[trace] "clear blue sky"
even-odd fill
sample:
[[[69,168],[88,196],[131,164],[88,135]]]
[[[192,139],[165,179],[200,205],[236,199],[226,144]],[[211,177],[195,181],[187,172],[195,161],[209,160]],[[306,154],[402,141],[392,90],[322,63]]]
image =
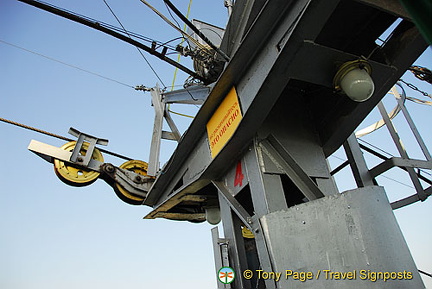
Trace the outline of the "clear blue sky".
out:
[[[210,231],[211,225],[163,220],[141,220],[152,209],[141,206],[130,206],[120,201],[108,185],[101,180],[85,188],[70,187],[58,180],[51,165],[27,150],[28,143],[33,139],[58,146],[63,145],[63,141],[18,128],[8,124],[0,123],[0,148],[2,155],[0,170],[0,288],[16,289],[123,288],[216,288],[216,280]],[[138,159],[148,161],[154,114],[149,93],[138,92],[127,86],[86,73],[0,42],[0,117],[23,123],[65,136],[70,126],[110,141],[108,149]],[[158,80],[134,47],[99,32],[13,0],[2,0],[0,4],[0,40],[10,43],[133,86],[137,85],[154,86]],[[431,273],[432,269],[431,231],[432,200],[399,210],[395,213],[419,268]],[[127,29],[160,41],[166,41],[180,36],[138,0],[119,1],[106,0]],[[118,25],[103,1],[48,1],[56,5],[114,25]],[[222,27],[227,23],[227,12],[220,1],[193,1],[191,17]],[[430,148],[432,148],[431,107],[408,103],[409,108]],[[174,68],[145,53],[147,58],[167,86],[171,85]],[[383,178],[390,199],[411,195],[413,190]],[[384,130],[366,138],[376,145],[389,145]],[[161,162],[167,161],[174,147],[173,143],[163,142]],[[431,49],[418,63],[432,68]],[[173,1],[182,12],[187,10],[188,0]],[[169,16],[162,1],[150,1],[158,9]],[[189,114],[198,109],[175,106],[172,108]],[[190,119],[175,117],[184,131]],[[342,180],[339,184],[342,191],[351,187],[349,180]],[[431,94],[431,86],[420,82],[414,83]],[[176,84],[181,85],[187,76],[179,72]],[[106,156],[106,160],[119,166],[123,161]],[[387,150],[395,152],[391,145]]]

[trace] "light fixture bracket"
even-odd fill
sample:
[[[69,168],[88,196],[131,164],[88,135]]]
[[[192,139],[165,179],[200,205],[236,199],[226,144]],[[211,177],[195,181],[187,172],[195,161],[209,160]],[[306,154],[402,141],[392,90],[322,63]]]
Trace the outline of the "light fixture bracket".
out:
[[[340,83],[343,77],[348,73],[353,70],[357,68],[364,69],[370,75],[372,71],[371,65],[365,60],[363,59],[356,59],[358,60],[349,61],[342,64],[339,68],[335,76],[333,81],[333,85],[335,89],[337,92],[341,92],[342,90]]]
[[[333,80],[333,84],[334,88],[337,93],[341,93],[346,95],[352,100],[357,102],[361,102],[365,101],[371,97],[374,90],[374,86],[372,78],[370,76],[372,71],[372,67],[366,60],[362,59],[356,59],[358,60],[349,61],[342,64],[339,68]]]

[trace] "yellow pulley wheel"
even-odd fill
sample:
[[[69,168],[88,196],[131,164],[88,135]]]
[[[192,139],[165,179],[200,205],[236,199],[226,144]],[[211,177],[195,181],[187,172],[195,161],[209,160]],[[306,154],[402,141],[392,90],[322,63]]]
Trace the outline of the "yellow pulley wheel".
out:
[[[118,197],[125,202],[132,205],[141,205],[144,200],[145,199],[141,196],[136,195],[132,194],[125,189],[117,183],[116,182],[114,190]],[[135,173],[145,176],[147,176],[147,173],[148,165],[146,162],[138,160],[131,160],[126,162],[119,166],[119,168],[134,172]]]
[[[100,173],[98,172],[83,169],[83,168],[72,166],[72,165],[56,159],[54,161],[54,169],[56,174],[60,180],[69,185],[79,187],[89,185],[93,183],[99,177]],[[72,141],[61,146],[61,149],[68,151],[73,151],[77,141]],[[101,153],[98,149],[94,149],[92,159],[96,160],[103,163],[104,161],[103,157]],[[88,144],[84,142],[80,152],[81,156],[85,156],[88,148]]]
[[[246,227],[242,227],[242,235],[244,238],[251,239],[255,238],[254,234]]]

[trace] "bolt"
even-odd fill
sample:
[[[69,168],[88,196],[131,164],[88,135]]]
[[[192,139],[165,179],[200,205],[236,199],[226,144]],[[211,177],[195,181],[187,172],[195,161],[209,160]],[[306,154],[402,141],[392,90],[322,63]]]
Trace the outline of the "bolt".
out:
[[[252,219],[251,218],[247,218],[247,220],[248,224],[252,224]]]
[[[108,173],[113,173],[115,170],[114,166],[110,165],[107,165],[105,169]]]
[[[306,222],[304,221],[302,221],[302,224],[306,224]]]
[[[77,160],[79,162],[83,162],[83,158],[82,157],[78,157]]]
[[[137,176],[134,178],[134,182],[136,183],[140,183],[142,180],[141,176]]]
[[[352,207],[349,205],[346,207],[349,209]]]

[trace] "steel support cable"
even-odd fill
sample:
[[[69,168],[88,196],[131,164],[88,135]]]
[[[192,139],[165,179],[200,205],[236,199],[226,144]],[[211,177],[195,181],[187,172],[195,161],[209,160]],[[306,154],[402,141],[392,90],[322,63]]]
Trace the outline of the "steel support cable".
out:
[[[166,86],[156,71],[139,48],[137,46],[136,48],[137,50],[142,57],[145,61],[156,77],[161,83],[165,88]],[[122,28],[125,33],[132,39],[131,35],[128,32],[123,25],[120,20],[111,8],[109,4],[108,4],[106,0],[103,0],[103,1],[111,13]]]
[[[195,44],[199,48],[207,51],[208,49],[198,41],[184,31],[178,27],[173,23],[159,11],[149,3],[148,2],[144,0],[139,0],[148,7],[154,12],[168,24],[183,35],[183,36],[187,38]]]
[[[54,8],[65,12],[88,21],[96,23],[99,25],[112,30],[123,33],[125,32],[130,35],[136,38],[140,39],[149,43],[155,43],[161,46],[162,42],[131,31],[126,31],[123,29],[104,22],[72,11],[41,1],[31,1],[34,2],[38,2],[44,5],[50,6]],[[176,51],[176,46],[166,45],[170,50]],[[25,1],[17,0],[31,5],[32,5],[32,4]],[[41,7],[33,5],[33,6],[40,8],[42,8]]]
[[[379,153],[363,144],[359,144],[361,149],[362,149],[371,154],[383,160],[389,160],[389,158]],[[431,185],[432,185],[432,180],[429,179],[420,174],[418,174],[419,179],[420,179]],[[423,172],[423,173],[428,175],[431,176],[431,174],[421,169],[419,169],[419,172]],[[404,167],[400,167],[400,168],[405,171],[408,170]],[[384,151],[385,153],[391,155],[389,156],[394,156],[385,151]],[[379,149],[379,150],[383,151],[380,149]]]
[[[166,3],[164,3],[167,9],[167,11],[170,15],[172,19],[172,20],[178,25],[176,26],[180,28],[181,26],[180,24],[173,15],[171,10]],[[184,26],[182,30],[186,32],[186,28]],[[189,8],[190,8],[191,2],[190,0],[189,4]],[[188,18],[188,14],[186,17]]]
[[[347,160],[335,168],[330,172],[330,175],[333,176],[339,172],[350,164],[348,160]],[[414,187],[410,185],[404,183],[393,178],[391,178],[382,174],[376,177],[381,177],[397,183],[406,187],[414,189]],[[431,181],[421,175],[420,174],[419,178],[428,183],[431,184]],[[331,156],[334,157],[340,160],[344,160],[340,158],[333,155]],[[426,171],[420,170],[424,173],[429,174],[425,172]]]
[[[180,113],[172,110],[170,109],[171,105],[172,104],[168,104],[168,111],[171,113],[181,116],[191,118],[193,119],[195,117],[190,115]],[[172,91],[173,91],[176,79],[178,69],[176,67],[175,69],[172,83],[171,90]],[[192,0],[190,0],[188,6],[188,8],[186,16],[188,19],[191,9]],[[184,23],[183,31],[186,31],[187,26]],[[177,60],[177,62],[180,62],[180,55],[179,53]],[[183,37],[183,39],[180,44],[180,45],[184,42],[186,38]],[[194,99],[193,97],[188,90],[186,90],[191,96],[192,99]]]
[[[13,121],[0,117],[0,121],[29,130],[49,136],[57,138],[62,140],[69,141],[75,141],[75,140],[59,135],[52,133],[30,126]],[[107,154],[123,159],[128,161],[133,159],[104,149],[102,149],[98,147],[98,150]]]
[[[363,145],[359,143],[360,147],[370,153],[384,160],[387,160],[392,157],[396,157],[394,155],[366,141],[360,138],[356,139],[364,144]],[[375,151],[372,153],[373,150],[364,145],[366,144],[376,150],[380,151],[385,154],[387,154],[388,157],[386,157],[380,154]],[[429,173],[422,169],[419,169],[419,171],[430,176],[432,176],[432,174]]]
[[[346,161],[334,169],[330,172],[331,176],[333,176],[346,167],[350,164],[349,161]],[[381,177],[397,183],[406,187],[414,189],[414,187],[397,180],[384,175],[380,175],[376,177]]]
[[[93,21],[97,22],[102,24],[101,25],[106,27],[117,32],[129,34],[132,37],[145,41],[151,44],[156,43],[157,47],[161,47],[163,46],[173,51],[173,52],[177,52],[176,47],[177,46],[169,45],[170,41],[171,42],[175,40],[171,40],[164,42],[153,39],[142,35],[128,30],[123,30],[125,29],[121,28],[95,20]]]
[[[0,42],[15,48],[28,52],[33,54],[61,64],[81,71],[90,74],[119,84],[125,86],[133,88],[136,88],[133,86],[114,79],[102,75],[85,69],[79,67],[62,61],[45,55],[25,48],[5,41],[0,39]]]
[[[94,22],[73,14],[61,9],[59,9],[54,6],[39,1],[31,0],[17,0],[57,15],[79,23],[95,29],[105,33],[123,41],[133,45],[141,49],[178,68],[188,74],[199,80],[203,81],[207,81],[195,72],[184,66],[165,56],[165,54],[157,51],[125,35],[100,25],[99,22]]]
[[[167,44],[172,42],[175,41],[182,39],[184,39],[184,37],[182,36],[178,37],[177,37],[162,43],[157,45],[155,49],[157,49],[161,47],[166,47]],[[178,55],[178,59],[179,58],[182,56],[178,53],[175,53]],[[180,45],[182,43],[181,41]]]
[[[171,92],[174,88],[174,87],[178,70],[179,69],[175,68],[174,73],[171,89]],[[188,9],[187,12],[186,17],[189,18],[189,15],[191,10],[192,0],[190,0],[188,5]],[[180,45],[182,45],[186,38],[183,37],[182,42],[181,40]],[[180,62],[180,53],[177,58],[177,62]],[[186,31],[186,24],[184,24],[183,31]]]
[[[163,0],[183,22],[187,24],[189,28],[190,28],[203,40],[212,48],[227,62],[231,59],[222,51],[215,45],[192,23],[168,0]]]

